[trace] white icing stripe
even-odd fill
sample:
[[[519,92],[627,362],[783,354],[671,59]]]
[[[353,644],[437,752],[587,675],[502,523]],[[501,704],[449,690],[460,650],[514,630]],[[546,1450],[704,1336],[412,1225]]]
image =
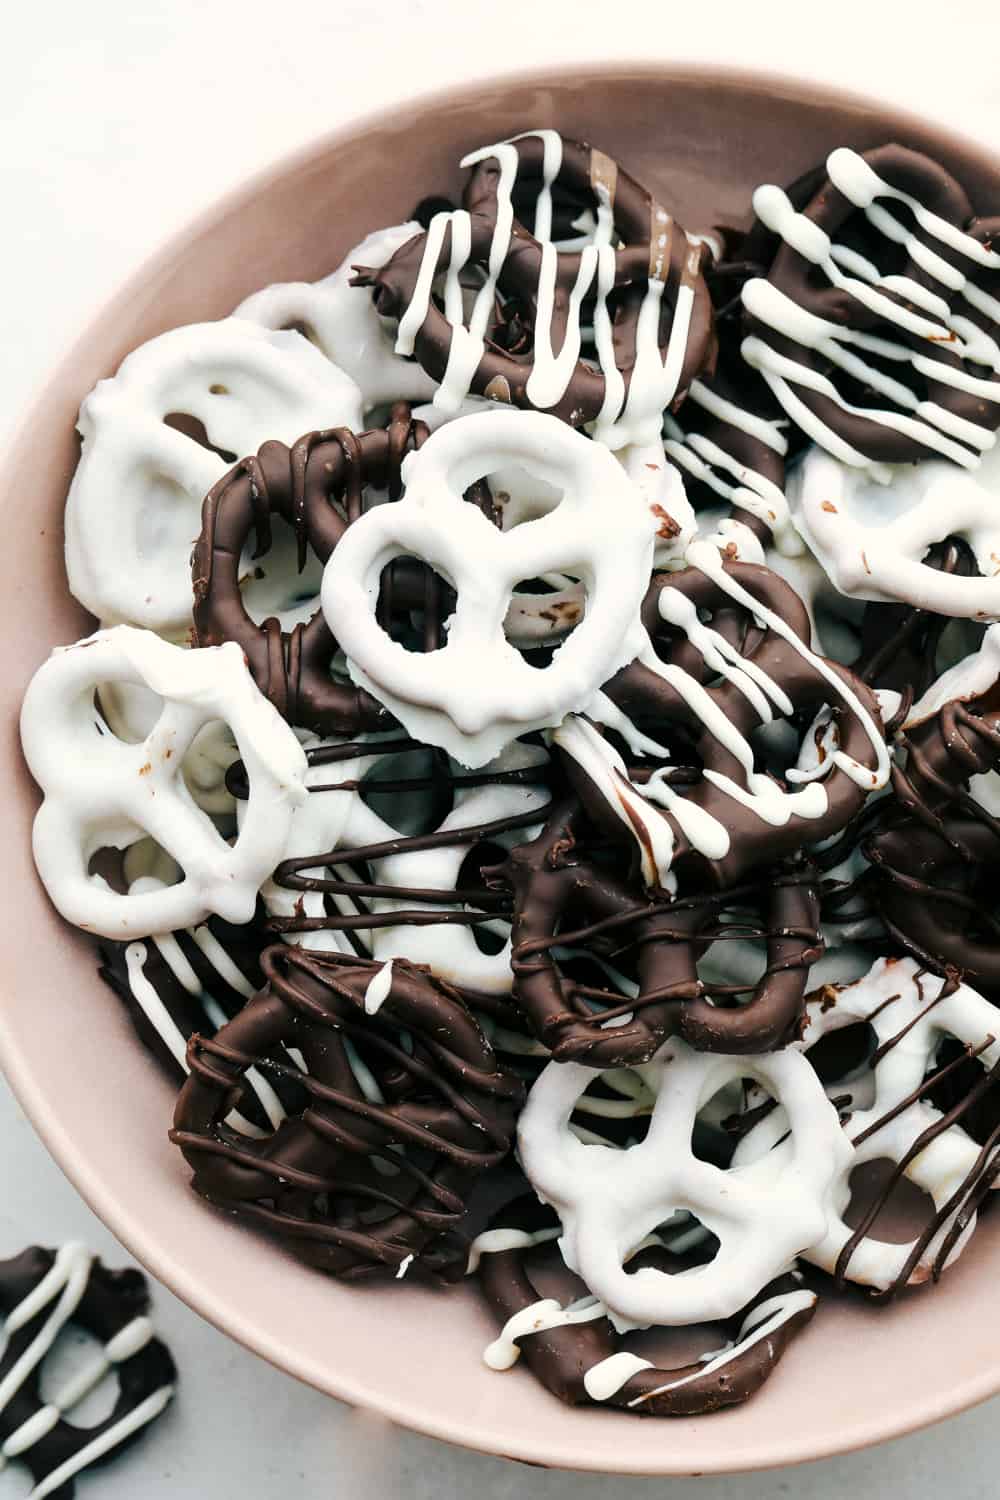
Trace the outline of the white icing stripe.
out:
[[[542,181],[536,202],[533,229],[534,237],[543,244],[550,240],[552,231],[552,198],[551,189],[560,171],[562,163],[562,138],[556,130],[540,130],[533,132],[543,140],[543,158]]]
[[[94,1258],[84,1246],[73,1241],[59,1249],[51,1268],[20,1304],[8,1313],[3,1324],[8,1337],[28,1324],[54,1301],[50,1315],[0,1384],[0,1410],[4,1409],[49,1354],[63,1328],[71,1321],[86,1290]],[[100,1356],[65,1385],[58,1394],[8,1437],[0,1450],[0,1469],[10,1459],[24,1454],[39,1441],[109,1373],[113,1366],[134,1356],[149,1343],[154,1334],[148,1319],[140,1316],[121,1329],[108,1343]],[[32,1490],[30,1500],[43,1500],[98,1457],[110,1451],[126,1437],[160,1413],[172,1395],[173,1387],[164,1387],[47,1476]]]
[[[781,456],[786,455],[788,450],[787,440],[776,422],[755,415],[722,396],[699,379],[694,379],[689,387],[688,398],[721,420],[756,438]]]
[[[749,611],[790,645],[833,689],[836,695],[862,725],[874,752],[876,764],[874,769],[865,766],[841,750],[836,751],[835,763],[859,786],[867,790],[876,790],[887,784],[890,767],[889,753],[883,736],[871,715],[859,698],[843,681],[830,664],[805,645],[781,617],[769,609],[727,574],[718,550],[697,540],[688,550],[688,562],[713,579],[720,589]]]
[[[994,447],[995,429],[956,417],[934,402],[921,401],[911,388],[843,348],[846,343],[908,366],[931,381],[1000,403],[1000,382],[984,379],[903,344],[846,328],[810,314],[761,277],[747,282],[741,295],[750,314],[781,335],[821,353],[823,357],[914,415],[850,406],[819,373],[777,353],[759,338],[751,337],[743,345],[744,358],[762,374],[794,421],[844,462],[878,470],[810,412],[791,389],[796,383],[830,398],[846,412],[899,431],[967,468],[976,465],[976,452]],[[770,185],[757,188],[753,204],[759,220],[869,314],[934,348],[939,343],[962,359],[1000,368],[996,340],[953,311],[949,301],[901,274],[883,277],[871,261],[833,242],[819,225],[795,209],[782,189]],[[995,269],[1000,260],[994,251],[924,208],[917,200],[885,183],[856,152],[840,147],[826,161],[831,183],[866,214],[870,224],[950,293],[962,296],[981,313],[1000,323],[1000,301],[968,281],[966,276],[900,223],[877,199],[904,202],[923,231],[980,266]]]
[[[366,1015],[371,1016],[376,1015],[392,989],[393,971],[392,958],[381,966],[373,975],[366,988],[364,998],[364,1008]]]
[[[130,991],[144,1014],[176,1061],[187,1073],[186,1040],[154,988],[145,976],[144,967],[147,957],[147,946],[141,942],[133,942],[125,948],[126,968]]]
[[[1000,255],[947,221],[928,210],[919,201],[884,182],[859,154],[847,148],[837,148],[827,159],[827,169],[830,180],[848,200],[866,211],[873,207],[877,198],[890,198],[903,203],[910,209],[921,228],[950,248],[959,252],[982,267],[1000,271]],[[941,279],[961,275],[941,260]],[[905,241],[908,252],[921,243],[909,234]]]
[[[821,819],[829,805],[826,790],[819,780],[836,766],[866,790],[877,790],[888,781],[889,757],[885,741],[860,699],[825,661],[805,646],[783,621],[729,577],[718,549],[711,542],[697,541],[688,548],[686,561],[711,577],[721,589],[789,643],[830,686],[861,723],[875,751],[875,768],[866,767],[842,750],[833,731],[825,741],[829,754],[821,765],[806,758],[786,772],[787,780],[800,783],[799,790],[787,792],[769,775],[756,771],[753,746],[720,708],[706,688],[682,668],[662,662],[649,644],[637,657],[644,666],[670,684],[707,730],[743,768],[745,786],[709,768],[704,778],[771,826],[784,826],[792,816]],[[709,859],[723,859],[730,849],[730,836],[725,824],[688,800],[665,781],[669,766],[658,767],[641,790],[631,782],[620,754],[583,719],[571,714],[552,734],[552,740],[578,763],[637,842],[645,882],[669,891],[676,885],[671,872],[675,840],[669,823],[656,812],[653,802],[667,809],[695,849]],[[659,611],[665,620],[682,629],[714,673],[733,684],[745,697],[762,723],[773,721],[772,703],[783,716],[794,709],[783,689],[755,664],[744,660],[729,642],[699,620],[696,608],[680,591],[666,584],[659,593]],[[590,714],[622,732],[623,714],[606,712],[602,694],[589,705]],[[664,755],[663,747],[636,734],[638,750]]]
[[[466,1274],[474,1274],[478,1269],[483,1255],[530,1248],[558,1239],[561,1232],[559,1226],[531,1232],[510,1228],[501,1228],[483,1232],[473,1240],[470,1246]]]
[[[199,947],[207,960],[214,968],[224,983],[235,992],[249,999],[254,993],[254,987],[237,966],[223,946],[205,924],[190,931],[189,935],[194,943]]]
[[[591,1400],[601,1402],[610,1399],[635,1375],[646,1369],[653,1368],[652,1362],[625,1351],[620,1351],[592,1366],[586,1371],[583,1380],[584,1387]]]
[[[612,745],[584,719],[570,714],[552,734],[552,742],[573,758],[604,797],[610,809],[635,838],[640,854],[643,880],[646,885],[671,890],[677,885],[671,874],[674,844],[672,827],[631,782],[624,762]],[[728,837],[723,829],[721,837],[725,836],[724,854],[728,848]],[[673,812],[673,800],[669,804]]]
[[[816,1295],[808,1290],[796,1290],[768,1300],[753,1310],[745,1322],[738,1341],[731,1347],[704,1364],[703,1368],[681,1379],[666,1383],[628,1403],[630,1408],[637,1407],[660,1395],[682,1387],[716,1372],[743,1355],[758,1343],[774,1334],[777,1330],[799,1313],[815,1305]]]
[[[146,943],[136,941],[125,948],[126,972],[131,995],[174,1059],[187,1075],[187,1040],[144,971],[147,955]],[[173,935],[160,934],[153,939],[163,956],[181,960],[180,970],[187,973],[194,982],[183,985],[189,992],[198,994],[202,1008],[213,1031],[219,1031],[228,1021],[229,1017],[207,992],[203,991]],[[252,1067],[244,1074],[244,1080],[254,1091],[272,1127],[276,1130],[286,1113],[272,1085],[257,1068]],[[261,1130],[235,1109],[227,1118],[228,1123],[245,1135],[260,1136]],[[211,940],[210,944],[199,944],[208,953],[212,952],[211,944],[217,946],[229,965],[231,961],[205,926],[186,933],[197,942],[199,933]],[[143,877],[134,883],[129,889],[151,889],[156,883],[152,877]],[[241,974],[241,990],[248,994],[254,993]],[[171,970],[182,983],[178,969],[171,963]]]
[[[483,355],[498,279],[509,250],[514,219],[512,195],[521,162],[516,142],[532,135],[544,141],[541,182],[535,206],[534,229],[542,250],[535,315],[533,366],[526,385],[528,399],[539,411],[553,408],[564,398],[580,355],[583,337],[582,306],[596,283],[593,333],[598,366],[605,379],[605,394],[594,432],[598,440],[615,449],[657,439],[664,410],[676,396],[686,355],[700,261],[700,243],[689,239],[687,279],[678,289],[666,354],[661,357],[659,345],[662,298],[670,268],[665,256],[675,225],[661,209],[657,222],[662,255],[649,276],[636,327],[635,361],[627,399],[624,379],[616,364],[607,299],[615,283],[614,206],[604,182],[591,184],[597,201],[596,218],[581,242],[559,247],[552,242],[552,187],[562,166],[563,144],[557,132],[539,129],[479,149],[461,159],[463,169],[494,158],[500,167],[496,190],[496,221],[489,248],[487,274],[476,295],[466,324],[460,280],[471,256],[471,217],[463,208],[436,214],[427,229],[421,262],[410,301],[398,322],[396,355],[412,355],[420,329],[428,316],[446,232],[451,232],[451,250],[443,287],[444,312],[452,330],[446,371],[432,401],[439,410],[454,416],[466,398]],[[570,248],[579,254],[579,268],[567,303],[559,303],[566,327],[558,350],[553,346],[558,254]]]
[[[588,1297],[565,1308],[555,1299],[543,1299],[521,1310],[509,1319],[494,1342],[487,1346],[483,1354],[483,1360],[492,1369],[499,1371],[511,1368],[520,1356],[517,1340],[534,1334],[601,1318],[607,1315],[604,1306],[597,1298]]]
[[[7,1335],[26,1325],[54,1299],[58,1298],[51,1313],[32,1341],[0,1383],[0,1410],[5,1409],[14,1395],[45,1358],[65,1324],[70,1321],[86,1289],[92,1258],[84,1246],[73,1242],[61,1248],[51,1269],[27,1297],[4,1319]]]
[[[175,934],[151,934],[151,940],[160,953],[168,967],[183,988],[191,995],[198,995],[202,987],[195,971],[185,956]],[[134,882],[129,890],[137,892],[138,882]],[[150,889],[148,878],[144,888]]]
[[[44,1500],[86,1467],[111,1451],[127,1438],[155,1419],[173,1398],[174,1386],[166,1386],[153,1394],[105,1432],[50,1474],[33,1490],[27,1500]]]

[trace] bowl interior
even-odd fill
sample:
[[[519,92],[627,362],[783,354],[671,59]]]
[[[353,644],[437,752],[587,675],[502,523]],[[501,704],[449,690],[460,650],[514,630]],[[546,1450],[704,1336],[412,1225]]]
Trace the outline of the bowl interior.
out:
[[[80,398],[136,344],[174,325],[225,315],[244,295],[274,280],[313,279],[329,271],[365,232],[407,217],[417,196],[459,187],[457,162],[466,150],[537,124],[596,141],[656,192],[690,230],[746,221],[750,190],[758,181],[789,181],[842,143],[864,148],[891,139],[935,152],[958,175],[981,208],[1000,202],[1000,161],[877,105],[781,81],[714,72],[620,68],[504,81],[396,108],[312,149],[234,196],[160,253],[100,316],[54,375],[8,463],[0,499],[8,546],[0,556],[0,589],[8,600],[2,673],[4,802],[10,819],[0,861],[7,890],[15,892],[0,1004],[0,1054],[11,1083],[57,1160],[101,1217],[157,1276],[220,1328],[307,1382],[426,1433],[528,1462],[617,1472],[683,1474],[745,1469],[814,1458],[904,1432],[1000,1389],[1000,1357],[991,1320],[978,1312],[993,1299],[1000,1216],[989,1222],[935,1292],[877,1311],[859,1297],[827,1301],[760,1395],[746,1407],[704,1419],[644,1423],[614,1412],[566,1410],[520,1369],[498,1376],[479,1362],[493,1327],[470,1288],[443,1296],[417,1288],[349,1289],[327,1281],[206,1207],[188,1190],[186,1166],[167,1140],[174,1091],[136,1042],[120,1007],[98,979],[91,944],[59,921],[34,876],[28,840],[37,796],[20,759],[16,723],[23,686],[52,645],[76,639],[90,624],[68,597],[62,563],[62,508],[77,452],[73,426]]]

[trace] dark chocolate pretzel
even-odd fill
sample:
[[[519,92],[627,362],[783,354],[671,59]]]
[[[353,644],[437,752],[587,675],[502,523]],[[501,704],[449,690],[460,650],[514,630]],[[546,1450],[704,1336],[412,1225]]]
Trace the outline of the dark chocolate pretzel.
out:
[[[577,846],[578,804],[566,801],[555,809],[535,841],[519,846],[495,872],[514,890],[515,906],[512,933],[515,1001],[555,1059],[605,1068],[646,1062],[669,1035],[679,1034],[699,1050],[744,1054],[772,1050],[793,1038],[801,1014],[809,965],[821,955],[818,894],[809,869],[775,873],[766,888],[728,894],[731,904],[766,903],[764,922],[749,934],[741,925],[736,932],[766,940],[767,965],[748,1002],[731,1008],[713,1003],[712,995],[731,998],[732,990],[708,988],[698,976],[697,959],[704,947],[735,932],[725,922],[712,926],[726,900],[709,895],[676,902],[650,901],[595,864]],[[592,943],[599,936],[611,937],[619,949],[634,947],[639,994],[633,999],[578,983],[565,974],[553,956],[552,947]]]
[[[635,363],[639,309],[652,275],[665,282],[658,335],[661,358],[665,355],[680,291],[694,295],[691,324],[676,393],[677,405],[695,374],[712,364],[715,349],[711,301],[702,272],[704,253],[651,195],[605,154],[584,143],[563,140],[560,172],[552,185],[610,212],[621,248],[615,250],[613,343],[615,364],[628,391]],[[506,308],[497,307],[469,388],[475,393],[523,407],[533,406],[525,388],[533,368],[538,296],[543,257],[542,245],[515,217],[497,283]],[[413,299],[427,246],[427,232],[406,243],[382,268],[357,267],[352,285],[371,287],[381,315],[401,319]],[[471,248],[468,263],[488,269],[497,232],[500,161],[491,155],[474,165],[461,201],[471,220]],[[563,396],[548,410],[577,426],[601,414],[607,385],[602,371],[581,359],[577,362]],[[432,377],[442,380],[448,367],[456,328],[431,297],[414,342],[415,357]],[[557,251],[551,334],[552,349],[559,350],[566,334],[570,296],[580,272],[581,254]],[[540,136],[529,134],[517,139],[517,188],[527,180],[542,180],[545,146]],[[435,274],[445,271],[451,262],[453,229],[447,226],[436,261]]]
[[[247,613],[240,588],[240,561],[251,534],[255,536],[254,558],[264,555],[271,545],[271,517],[279,516],[295,529],[300,570],[310,549],[325,564],[347,526],[361,513],[365,486],[387,487],[393,499],[401,493],[400,466],[407,452],[419,447],[428,431],[424,423],[412,421],[408,406],[395,407],[388,427],[356,435],[344,428],[306,434],[289,449],[279,442],[266,442],[256,455],[242,460],[213,487],[203,505],[202,530],[192,557],[196,645],[207,646],[234,639],[242,646],[257,684],[288,722],[321,733],[352,733],[385,727],[392,722],[384,707],[362,689],[331,677],[331,663],[338,647],[318,606],[310,620],[285,634],[274,617],[258,626]],[[429,571],[420,591],[436,591],[437,581]]]
[[[657,607],[661,588],[677,589],[702,612],[713,612],[716,630],[738,649],[744,660],[764,670],[791,700],[796,716],[830,705],[837,725],[840,748],[864,766],[872,766],[872,785],[876,783],[873,746],[861,721],[812,662],[773,630],[762,629],[705,572],[693,567],[674,573],[654,575],[643,609],[643,619],[661,658],[704,683],[711,700],[737,730],[748,738],[761,722],[749,699],[728,680],[713,685],[704,658],[680,632],[664,625]],[[821,842],[845,826],[862,806],[868,793],[835,764],[824,778],[828,805],[821,817],[804,818],[794,812],[784,825],[770,825],[703,776],[685,789],[684,796],[726,826],[732,838],[728,854],[712,860],[695,851],[681,828],[675,825],[674,872],[686,883],[723,889],[737,883],[747,872],[795,856],[804,845]],[[743,768],[686,703],[674,686],[638,661],[620,671],[603,689],[619,708],[654,736],[680,734],[703,766],[743,784]],[[762,565],[727,562],[726,573],[783,621],[800,641],[808,644],[810,630],[807,612],[795,591],[776,573]],[[562,756],[567,772],[592,818],[608,836],[621,840],[627,831],[575,760]],[[878,704],[872,691],[846,667],[824,659],[825,664],[870,714],[876,726],[881,724]]]
[[[879,286],[878,292],[907,311],[939,324],[941,334],[928,336],[902,327],[815,271],[814,263],[789,244],[780,240],[766,279],[802,310],[837,326],[903,346],[964,377],[989,379],[989,367],[957,351],[955,335],[937,313],[906,298],[903,289]],[[795,383],[795,396],[835,434],[868,459],[886,462],[908,462],[941,455],[938,449],[912,434],[867,417],[864,406],[892,409],[907,416],[917,406],[865,388],[863,377],[848,376],[831,362],[821,348],[796,341],[749,312],[744,326],[778,353],[832,380],[840,391],[846,378],[856,392],[855,409],[849,409],[806,384]],[[932,213],[989,247],[1000,226],[998,219],[977,220],[964,190],[939,163],[894,143],[863,153],[864,161],[892,188],[907,194]],[[865,213],[825,179],[802,211],[806,218],[849,249],[882,266],[896,246],[870,228]],[[994,431],[1000,424],[1000,383],[995,396],[965,389],[924,371],[921,399],[944,409],[952,418]],[[1000,275],[951,250],[916,224],[916,240],[953,265],[972,284],[997,297]],[[898,272],[941,298],[950,290],[923,268],[918,257],[904,253]],[[955,294],[962,315],[995,341],[998,330],[996,319]],[[913,223],[909,209],[890,199],[885,204],[908,230]],[[976,446],[948,428],[948,435],[960,445],[965,442],[970,464],[978,452]],[[863,347],[856,352],[870,358]]]
[[[521,1334],[513,1340],[534,1375],[554,1396],[571,1405],[611,1406],[642,1416],[689,1416],[705,1414],[746,1401],[765,1383],[793,1339],[812,1318],[816,1297],[804,1291],[801,1275],[794,1271],[766,1285],[736,1317],[727,1321],[715,1345],[733,1343],[729,1358],[702,1359],[678,1368],[639,1367],[614,1389],[616,1377],[611,1377],[607,1396],[591,1383],[593,1371],[617,1354],[628,1352],[629,1338],[618,1334],[604,1314],[589,1319]],[[487,1233],[478,1265],[479,1282],[485,1299],[501,1325],[539,1302],[541,1295],[525,1262],[529,1246],[490,1249]],[[526,1238],[559,1224],[553,1213],[527,1197],[501,1211],[490,1228],[513,1228]],[[662,1244],[639,1251],[629,1265],[677,1273],[691,1260]],[[578,1294],[579,1284],[558,1258],[551,1256],[546,1296],[568,1305]],[[754,1332],[764,1328],[783,1299],[789,1315],[755,1340]]]
[[[193,1187],[212,1202],[275,1233],[299,1259],[349,1280],[408,1271],[445,1280],[461,1274],[467,1194],[479,1175],[505,1158],[523,1088],[517,1079],[501,1070],[477,1024],[453,990],[404,960],[394,962],[388,993],[376,1014],[366,1013],[365,996],[381,965],[358,959],[277,945],[262,957],[267,986],[213,1039],[193,1036],[189,1050],[191,1074],[178,1099],[172,1137],[194,1170]],[[297,1083],[303,1101],[267,1138],[247,1138],[224,1122],[250,1066]]]
[[[0,1311],[7,1336],[0,1364],[0,1381],[7,1396],[0,1407],[0,1438],[5,1456],[26,1464],[36,1484],[31,1494],[51,1500],[70,1500],[75,1491],[75,1476],[90,1466],[102,1463],[138,1438],[167,1405],[173,1393],[176,1370],[168,1349],[153,1333],[147,1317],[150,1302],[146,1278],[136,1270],[109,1271],[80,1244],[68,1244],[58,1252],[36,1246],[0,1263]],[[42,1395],[41,1378],[45,1356],[69,1323],[89,1333],[103,1348],[92,1364],[47,1401]],[[91,1425],[78,1425],[66,1415],[113,1370],[120,1390],[109,1416]]]
[[[892,936],[921,961],[939,972],[963,972],[977,986],[993,991],[1000,987],[1000,928],[983,896],[985,885],[1000,867],[1000,823],[967,790],[970,777],[1000,767],[1000,709],[996,687],[984,696],[965,702],[954,700],[898,737],[906,755],[906,770],[897,762],[893,769],[893,797],[861,844],[871,866],[869,887],[872,903]]]

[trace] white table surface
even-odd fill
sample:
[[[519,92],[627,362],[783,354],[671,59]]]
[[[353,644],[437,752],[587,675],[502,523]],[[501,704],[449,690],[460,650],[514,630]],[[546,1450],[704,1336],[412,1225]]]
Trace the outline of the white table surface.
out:
[[[623,7],[583,0],[382,0],[206,0],[17,0],[4,14],[0,154],[4,229],[0,265],[0,440],[11,430],[50,364],[120,281],[163,239],[245,175],[383,100],[529,63],[658,56],[779,68],[875,93],[1000,145],[1000,10],[988,0],[838,1],[822,7],[795,0],[716,0],[704,6],[633,0]],[[110,1500],[320,1500],[455,1500],[473,1492],[482,1500],[562,1500],[613,1495],[628,1500],[668,1491],[675,1500],[761,1500],[785,1494],[827,1500],[896,1494],[907,1500],[976,1500],[997,1495],[1000,1407],[994,1402],[934,1429],[868,1452],[795,1470],[730,1480],[628,1481],[549,1473],[446,1448],[345,1409],[273,1370],[217,1333],[160,1288],[155,1313],[183,1372],[180,1400],[144,1445],[80,1487],[80,1494]],[[5,1088],[0,1084],[0,1256],[31,1243],[83,1238],[116,1266],[129,1260],[50,1161]],[[23,1470],[0,1472],[0,1500],[27,1494]]]

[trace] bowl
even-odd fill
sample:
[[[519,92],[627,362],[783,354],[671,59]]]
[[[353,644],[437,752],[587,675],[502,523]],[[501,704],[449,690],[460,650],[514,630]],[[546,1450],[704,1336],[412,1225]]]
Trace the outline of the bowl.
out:
[[[92,943],[59,920],[32,871],[29,834],[38,796],[20,757],[16,719],[25,684],[52,645],[72,641],[92,626],[67,593],[62,557],[62,509],[78,450],[73,424],[81,398],[135,346],[171,326],[225,315],[248,293],[272,281],[316,278],[329,271],[366,231],[406,218],[417,195],[459,186],[458,160],[466,150],[539,124],[598,141],[694,229],[746,221],[750,189],[760,181],[789,181],[842,143],[863,149],[893,139],[935,154],[964,182],[974,202],[1000,204],[1000,157],[874,102],[783,79],[718,70],[621,65],[513,76],[421,99],[361,120],[259,177],[167,245],[98,317],[52,375],[7,460],[0,496],[7,547],[0,557],[0,587],[8,601],[2,649],[3,799],[8,818],[0,874],[17,907],[10,907],[0,1010],[0,1061],[18,1098],[57,1161],[95,1211],[150,1271],[222,1331],[322,1391],[438,1438],[534,1464],[619,1473],[677,1475],[744,1470],[816,1459],[897,1435],[951,1414],[1000,1390],[1000,1353],[990,1315],[1000,1255],[1000,1214],[989,1220],[936,1290],[878,1310],[860,1296],[823,1300],[809,1333],[794,1343],[767,1386],[746,1406],[696,1420],[640,1421],[615,1411],[565,1409],[520,1368],[499,1376],[482,1365],[479,1353],[496,1331],[471,1286],[445,1295],[406,1285],[388,1292],[334,1284],[206,1206],[189,1190],[186,1164],[167,1139],[175,1090],[136,1041],[124,1013],[97,977]]]

